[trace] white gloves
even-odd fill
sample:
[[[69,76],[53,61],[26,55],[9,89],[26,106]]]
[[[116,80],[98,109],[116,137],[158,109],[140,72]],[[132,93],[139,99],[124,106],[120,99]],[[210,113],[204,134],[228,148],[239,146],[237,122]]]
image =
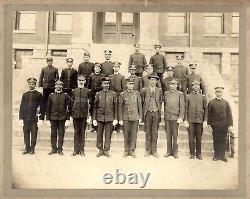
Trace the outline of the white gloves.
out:
[[[66,120],[65,125],[66,130],[68,128],[70,124],[70,120]]]
[[[38,124],[37,122],[38,127],[42,127],[41,126],[43,122],[42,120],[38,120]]]
[[[22,126],[23,126],[23,120],[19,120],[19,125]]]
[[[46,123],[47,126],[50,127],[51,127],[51,124],[49,120],[47,120]]]
[[[229,126],[228,129],[229,132],[232,132],[233,131],[233,127],[231,126]]]
[[[113,121],[113,126],[116,126],[118,123],[118,121],[116,120]]]
[[[119,121],[119,123],[122,127],[123,123],[123,120]]]
[[[140,120],[139,118],[139,124],[142,124],[143,123],[141,118]]]
[[[86,122],[89,124],[91,124],[91,116],[88,117]]]
[[[189,126],[189,125],[188,121],[184,121],[184,125],[187,129]]]
[[[93,120],[93,124],[94,126],[98,126],[97,121],[98,120]]]
[[[179,124],[183,122],[183,119],[182,118],[178,118],[177,123]]]
[[[203,123],[203,127],[207,127],[207,121],[204,121]]]

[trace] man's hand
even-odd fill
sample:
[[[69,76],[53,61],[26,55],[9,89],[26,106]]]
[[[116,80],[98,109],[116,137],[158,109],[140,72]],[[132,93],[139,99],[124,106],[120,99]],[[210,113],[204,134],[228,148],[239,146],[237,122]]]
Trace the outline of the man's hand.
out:
[[[188,121],[184,121],[184,125],[187,129],[189,126],[189,125]]]
[[[38,120],[38,124],[37,122],[38,127],[42,127],[41,126],[43,122],[42,120]]]
[[[90,124],[91,124],[91,117],[90,115],[87,119],[87,123]]]
[[[139,124],[142,124],[143,123],[142,119],[139,119]]]
[[[113,120],[113,126],[115,126],[119,123],[118,122],[117,120]]]
[[[229,126],[228,129],[229,132],[233,132],[233,126]]]
[[[93,120],[93,124],[94,126],[98,126],[97,120]]]
[[[19,120],[19,122],[18,122],[20,126],[23,126],[24,123],[23,120]]]
[[[119,123],[122,127],[123,125],[123,120],[120,120]]]
[[[203,127],[207,127],[207,121],[204,121],[203,123]]]
[[[183,122],[183,119],[182,118],[178,118],[177,123],[179,124]]]

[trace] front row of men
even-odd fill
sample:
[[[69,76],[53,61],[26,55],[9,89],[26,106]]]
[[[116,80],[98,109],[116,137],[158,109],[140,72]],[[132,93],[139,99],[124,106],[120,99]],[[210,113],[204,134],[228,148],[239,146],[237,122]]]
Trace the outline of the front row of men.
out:
[[[55,84],[55,92],[49,95],[46,110],[46,120],[50,121],[51,133],[51,145],[52,149],[49,155],[56,153],[63,156],[63,145],[65,129],[73,118],[74,134],[74,149],[73,156],[79,154],[84,156],[84,149],[86,124],[92,120],[93,125],[97,127],[97,139],[96,146],[99,150],[97,157],[104,156],[110,157],[110,146],[113,129],[118,123],[123,126],[124,142],[124,157],[131,156],[135,158],[135,154],[137,135],[139,123],[144,122],[146,137],[146,151],[145,156],[153,155],[158,158],[157,148],[157,144],[159,124],[161,120],[161,107],[163,101],[164,107],[164,111],[165,129],[167,137],[167,151],[164,157],[173,156],[178,159],[178,146],[177,142],[179,125],[182,123],[188,128],[190,156],[190,160],[196,157],[201,160],[201,144],[203,127],[208,125],[212,129],[214,144],[214,161],[220,159],[227,162],[225,156],[227,131],[232,130],[233,121],[229,103],[222,98],[223,91],[224,87],[215,87],[216,98],[209,102],[208,107],[206,97],[200,93],[200,82],[196,80],[192,83],[193,92],[187,95],[186,101],[184,98],[184,94],[177,90],[178,85],[178,81],[174,79],[170,80],[169,90],[162,93],[162,90],[156,86],[160,77],[153,73],[148,76],[149,86],[144,88],[140,92],[133,89],[135,81],[131,77],[126,80],[126,90],[118,94],[110,89],[110,77],[102,77],[102,91],[96,92],[93,105],[92,115],[90,114],[91,94],[89,90],[84,87],[86,80],[86,76],[82,75],[78,76],[77,81],[78,87],[72,91],[72,95],[70,96],[63,92],[63,83],[59,79]],[[27,153],[34,154],[36,142],[38,126],[37,127],[38,119],[44,120],[45,112],[45,108],[42,94],[35,90],[36,84],[36,78],[28,78],[29,91],[23,94],[20,107],[20,120],[23,120],[24,142],[26,147],[23,153]]]

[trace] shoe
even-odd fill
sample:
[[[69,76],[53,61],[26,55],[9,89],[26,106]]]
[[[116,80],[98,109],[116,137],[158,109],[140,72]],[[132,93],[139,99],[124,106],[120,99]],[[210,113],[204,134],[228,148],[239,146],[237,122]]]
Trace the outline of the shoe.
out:
[[[227,158],[223,157],[220,159],[225,162],[228,162]]]
[[[218,160],[217,157],[213,157],[213,161],[217,161]]]
[[[72,155],[72,156],[76,156],[78,153],[77,152],[73,152]]]
[[[123,157],[127,157],[129,154],[129,152],[124,152]]]
[[[191,154],[190,159],[194,159],[195,157],[196,156],[192,155]]]
[[[48,155],[52,155],[58,152],[55,150],[53,150],[49,152]]]
[[[31,155],[34,155],[35,153],[33,148],[30,152]]]
[[[168,157],[171,156],[171,153],[168,153],[164,154],[164,157]]]
[[[61,151],[60,151],[57,153],[61,156],[63,156],[65,154]]]
[[[111,157],[111,153],[110,155],[109,151],[104,151],[103,155],[104,153],[104,156],[109,157]]]
[[[136,154],[134,153],[136,152],[130,152],[130,154],[133,158],[137,158]]]
[[[103,151],[101,150],[100,149],[96,156],[97,157],[99,157],[103,155]]]
[[[230,156],[230,158],[234,158],[234,154],[230,154],[229,158]]]
[[[176,154],[175,154],[172,156],[176,159],[178,159],[178,155]]]
[[[202,156],[200,155],[195,156],[198,158],[196,159],[202,160]]]
[[[22,154],[26,154],[30,153],[30,150],[25,149]]]
[[[80,151],[80,153],[78,153],[82,156],[86,156],[85,155],[84,151]]]
[[[148,151],[146,151],[145,156],[146,157],[150,156],[150,152]]]
[[[157,152],[153,152],[153,154],[152,155],[157,158],[159,158],[160,157],[158,153]]]

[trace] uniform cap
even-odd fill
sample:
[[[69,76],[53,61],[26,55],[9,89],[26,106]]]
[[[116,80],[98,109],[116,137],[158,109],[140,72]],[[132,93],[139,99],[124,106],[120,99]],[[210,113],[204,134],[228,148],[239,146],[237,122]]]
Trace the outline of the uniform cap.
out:
[[[136,66],[134,65],[130,65],[129,70],[136,70]]]
[[[172,66],[168,66],[170,67],[167,67],[166,71],[174,71],[174,68]]]
[[[106,76],[108,77],[102,77],[101,80],[103,82],[107,81],[110,82],[110,77]]]
[[[57,85],[63,85],[63,82],[59,80],[58,80],[54,83]]]
[[[178,60],[183,60],[185,57],[185,55],[177,55],[176,58]]]
[[[114,67],[115,66],[119,66],[120,68],[121,64],[120,62],[113,62]]]
[[[157,48],[161,48],[161,45],[159,44],[155,44],[157,45],[154,45],[155,50]]]
[[[99,66],[101,68],[102,65],[99,63],[95,63],[94,66]]]
[[[195,69],[197,66],[197,64],[189,64],[189,66],[191,69]]]
[[[224,87],[222,86],[217,86],[216,85],[215,90],[224,90]]]
[[[196,80],[195,79],[192,83],[192,85],[200,85],[200,81]]]
[[[140,44],[137,43],[132,46],[136,47],[140,47]]]
[[[51,57],[47,57],[46,60],[49,61],[53,61],[53,58]]]
[[[159,80],[159,78],[157,74],[155,73],[153,73],[149,75],[148,78],[149,79],[155,78],[155,79]]]
[[[84,56],[90,56],[90,53],[88,52],[84,52]]]
[[[126,83],[133,83],[134,84],[135,79],[131,77],[127,78],[126,78],[125,82],[126,80]]]
[[[37,81],[37,79],[32,77],[30,78],[28,78],[27,81],[29,83],[36,83]]]
[[[151,64],[149,64],[144,67],[146,68],[153,68],[153,65]]]
[[[170,80],[170,84],[177,84],[179,82],[175,79],[171,79],[173,80]]]
[[[66,62],[73,62],[73,58],[66,58]]]
[[[79,74],[77,77],[78,80],[86,80],[86,76],[82,74]]]
[[[112,54],[112,51],[110,50],[104,50],[104,53],[107,54]]]

